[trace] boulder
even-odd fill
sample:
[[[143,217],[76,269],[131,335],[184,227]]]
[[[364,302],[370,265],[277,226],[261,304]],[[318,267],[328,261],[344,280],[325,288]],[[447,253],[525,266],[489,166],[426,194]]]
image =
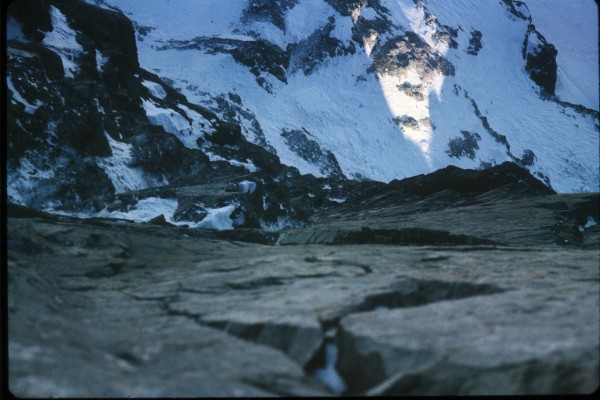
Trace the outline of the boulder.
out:
[[[338,364],[351,389],[371,395],[476,395],[557,394],[590,393],[598,388],[598,339],[600,332],[597,316],[598,304],[598,282],[593,278],[573,277],[569,272],[546,275],[547,284],[542,283],[545,277],[537,277],[535,288],[514,287],[503,293],[426,305],[419,307],[355,314],[343,319],[341,323],[340,358]],[[547,285],[553,286],[554,290],[546,290]]]

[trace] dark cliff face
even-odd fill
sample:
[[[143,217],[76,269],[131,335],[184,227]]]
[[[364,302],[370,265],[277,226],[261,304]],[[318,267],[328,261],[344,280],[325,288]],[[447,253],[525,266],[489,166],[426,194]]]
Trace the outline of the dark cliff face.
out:
[[[22,24],[24,33],[29,41],[28,45],[43,43],[45,36],[54,29],[52,24],[53,10],[57,10],[65,17],[69,27],[76,32],[76,40],[83,50],[78,60],[81,69],[74,79],[78,84],[90,80],[97,80],[106,86],[112,96],[119,100],[132,102],[133,97],[140,94],[131,78],[139,69],[134,31],[130,20],[122,13],[97,7],[78,0],[56,0],[40,2],[32,0],[18,0],[10,5],[8,12],[8,18],[13,17]],[[118,88],[135,96],[117,96]],[[97,61],[97,51],[106,61],[100,66]],[[53,74],[53,78],[58,78],[57,74]]]
[[[315,206],[333,203],[325,199],[326,193],[306,203],[308,185],[322,185],[316,177],[300,175],[296,169],[282,165],[277,156],[261,146],[248,142],[242,134],[238,125],[222,121],[212,111],[191,103],[154,74],[139,67],[133,25],[122,13],[103,9],[74,0],[40,2],[21,0],[9,8],[9,16],[21,25],[23,35],[7,41],[9,91],[7,116],[8,184],[16,195],[8,200],[39,209],[49,208],[71,212],[97,212],[105,208],[125,211],[147,196],[177,197],[179,204],[173,218],[194,223],[206,216],[206,209],[235,205],[238,227],[259,227],[259,222],[276,223],[280,217],[301,220],[311,213]],[[150,121],[143,102],[149,103],[172,116],[178,114],[190,125],[187,134],[199,136],[195,143],[183,145],[181,132],[166,131],[159,121]],[[54,44],[44,39],[55,29],[77,51]],[[240,182],[249,177],[256,190],[237,190]],[[291,185],[304,192],[302,198],[290,192]],[[193,185],[208,184],[212,189],[193,190]],[[136,175],[134,185],[127,181],[127,173]],[[198,123],[190,115],[195,115],[204,122]],[[252,166],[250,174],[244,164]]]
[[[7,79],[9,84],[7,108],[7,166],[9,185],[16,185],[20,198],[8,199],[39,208],[51,206],[71,209],[91,198],[105,198],[127,189],[138,189],[115,184],[120,177],[118,167],[137,171],[140,187],[206,180],[213,169],[229,168],[228,163],[211,164],[205,152],[214,147],[215,154],[250,160],[266,170],[278,170],[281,166],[277,157],[247,142],[239,131],[239,126],[221,121],[213,112],[189,102],[155,75],[139,67],[134,29],[130,20],[120,12],[104,9],[76,0],[58,0],[48,1],[18,0],[8,8],[8,18],[17,21],[23,33],[7,41]],[[179,108],[184,106],[203,118],[207,124],[193,128],[203,134],[206,140],[194,146],[186,147],[176,136],[158,125],[151,124],[142,105],[145,100],[187,119],[192,130],[192,120]],[[144,83],[160,87],[165,96],[155,97]],[[106,202],[101,201],[92,206],[98,211]],[[46,37],[60,35],[53,41]]]
[[[139,67],[132,25],[124,15],[76,1],[63,1],[41,2],[21,0],[10,5],[7,15],[22,24],[25,40],[9,40],[7,44],[7,78],[12,85],[9,89],[7,114],[8,170],[17,169],[24,159],[36,170],[54,170],[54,178],[38,182],[37,193],[31,193],[27,201],[33,205],[40,205],[48,199],[60,198],[67,201],[91,195],[114,193],[114,188],[107,175],[98,165],[95,158],[112,156],[108,135],[115,137],[126,132],[119,120],[119,115],[127,115],[128,119],[142,119],[143,115],[139,102],[140,84],[133,78]],[[75,40],[80,49],[73,57],[78,66],[78,71],[69,78],[68,66],[61,58],[60,51],[44,42],[44,36],[56,29],[52,24],[53,17],[63,16],[76,33]],[[97,54],[102,54],[106,60],[105,65],[99,66]]]

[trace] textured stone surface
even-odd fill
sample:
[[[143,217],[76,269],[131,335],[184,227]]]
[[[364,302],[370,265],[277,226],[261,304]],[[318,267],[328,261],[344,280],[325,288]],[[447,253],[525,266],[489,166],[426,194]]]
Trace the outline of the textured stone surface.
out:
[[[506,288],[506,292],[402,309],[355,314],[341,321],[340,365],[343,376],[355,376],[359,379],[349,379],[357,390],[379,386],[368,391],[369,394],[402,395],[436,395],[451,393],[459,395],[589,393],[598,387],[599,290],[597,270],[583,267],[590,262],[584,253],[580,258],[573,254],[540,253],[493,257],[494,265],[472,265],[482,283],[490,279],[481,270],[490,268],[496,276],[492,280],[501,287]]]
[[[388,188],[345,203],[334,209],[328,209],[311,216],[307,227],[286,232],[279,237],[279,244],[317,243],[328,244],[345,243],[398,243],[431,244],[436,243],[479,244],[492,243],[510,245],[569,245],[582,246],[586,241],[586,236],[596,228],[588,231],[581,229],[588,217],[596,218],[598,207],[598,194],[520,195],[516,189],[508,185],[480,193],[461,194],[454,190],[444,190],[424,196],[418,196]],[[378,232],[367,232],[365,228]]]
[[[30,218],[9,218],[8,227],[9,388],[18,396],[248,396],[333,394],[311,374],[323,359],[322,347],[326,336],[339,345],[337,368],[349,388],[348,394],[463,394],[586,393],[598,387],[599,252],[555,245],[546,247],[460,246],[318,245],[272,246],[213,239],[200,231],[168,226],[44,216],[37,212]]]

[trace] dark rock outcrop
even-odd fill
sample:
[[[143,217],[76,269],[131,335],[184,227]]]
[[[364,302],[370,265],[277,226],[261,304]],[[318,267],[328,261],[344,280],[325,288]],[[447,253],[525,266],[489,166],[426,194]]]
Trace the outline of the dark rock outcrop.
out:
[[[264,0],[250,0],[243,11],[242,21],[246,22],[251,21],[263,21],[271,23],[281,30],[285,32],[285,12],[295,6],[298,2],[298,0],[278,0],[274,1]]]
[[[356,47],[353,42],[346,46],[338,39],[332,36],[332,32],[335,27],[335,22],[334,18],[330,17],[328,23],[321,28],[315,31],[308,37],[296,43],[288,45],[287,51],[289,59],[289,68],[291,74],[297,70],[302,70],[305,75],[310,75],[322,64],[325,59],[356,53]]]
[[[557,68],[556,57],[558,52],[552,44],[547,42],[545,38],[536,30],[534,25],[530,24],[524,41],[522,50],[523,58],[526,61],[525,68],[531,78],[542,90],[542,94],[549,96],[554,95],[557,77]]]
[[[531,23],[531,15],[529,9],[526,4],[526,3],[520,0],[502,0],[502,2],[506,8],[513,16]]]
[[[221,120],[214,112],[193,104],[154,74],[139,67],[132,23],[119,11],[103,9],[83,2],[67,0],[41,2],[22,1],[9,8],[9,16],[21,22],[26,39],[12,39],[7,43],[8,63],[7,74],[9,83],[7,123],[9,156],[7,160],[11,201],[39,208],[50,207],[71,211],[97,211],[111,204],[118,193],[160,185],[185,185],[209,181],[208,176],[245,172],[243,165],[253,165],[271,178],[292,169],[283,167],[270,147],[252,144],[242,135],[238,124]],[[73,46],[81,49],[69,54],[71,65],[63,65],[62,52],[42,41],[53,30],[51,15],[64,21],[60,28],[73,36]],[[177,132],[178,127],[169,126],[167,113],[189,123],[189,129]],[[186,135],[197,137],[197,142],[185,143]],[[216,155],[217,160],[210,162],[208,152]],[[252,51],[241,51],[247,56]],[[158,112],[158,117],[147,113]]]
[[[482,33],[477,30],[475,30],[471,32],[471,36],[469,40],[469,45],[466,51],[468,53],[466,54],[474,55],[478,55],[479,51],[483,47],[481,41],[482,37]]]
[[[481,139],[481,137],[478,133],[462,130],[461,133],[463,135],[463,139],[459,137],[451,139],[448,143],[448,148],[446,152],[450,157],[454,157],[459,158],[465,156],[471,159],[475,159],[475,153],[479,148],[478,143]]]
[[[482,170],[464,170],[454,166],[449,166],[427,175],[421,175],[405,179],[401,181],[393,181],[389,184],[394,188],[406,193],[411,193],[423,196],[449,189],[462,193],[483,193],[510,184],[531,194],[552,194],[556,193],[530,174],[528,170],[510,162],[506,162],[490,168]]]
[[[103,69],[103,73],[114,73],[115,77],[121,77],[120,83],[124,83],[131,74],[137,72],[139,65],[137,54],[137,49],[133,26],[130,20],[122,13],[102,8],[76,0],[55,0],[55,4],[67,17],[73,29],[84,35],[89,43],[104,55],[109,58],[108,63]]]
[[[318,142],[310,138],[310,133],[304,129],[300,130],[291,129],[293,130],[284,130],[281,135],[284,139],[292,151],[313,165],[317,166],[323,175],[338,179],[345,177],[333,153],[327,150],[323,150],[318,143]]]
[[[106,195],[114,192],[113,184],[96,162],[96,157],[107,157],[112,154],[107,135],[116,137],[120,126],[111,122],[119,119],[118,115],[125,111],[129,114],[142,113],[140,105],[134,101],[140,91],[131,80],[139,68],[133,30],[129,20],[121,14],[76,1],[30,2],[21,0],[9,9],[9,14],[23,23],[25,34],[29,34],[29,41],[10,40],[7,45],[8,61],[7,75],[13,86],[9,91],[8,116],[8,145],[11,150],[8,162],[18,168],[19,159],[24,159],[36,169],[44,171],[53,170],[54,177],[37,183],[37,187],[49,187],[41,193],[26,195],[28,204],[41,206],[46,201],[73,201],[92,195]],[[38,30],[44,34],[53,29],[47,22],[53,9],[64,15],[82,51],[77,59],[79,71],[73,78],[67,77],[60,55],[51,47],[46,47],[42,42],[43,36],[28,33]],[[95,51],[100,51],[109,57],[99,78]],[[24,98],[30,105],[24,108],[18,97]],[[22,12],[22,7],[33,9],[32,14]],[[42,92],[35,88],[44,87]],[[9,166],[9,174],[14,170]]]
[[[438,72],[446,76],[451,76],[455,74],[454,66],[440,54],[435,51],[416,34],[412,31],[408,31],[402,36],[390,39],[375,50],[373,65],[367,70],[370,72],[377,72],[381,74],[393,74],[402,79],[404,75],[404,71],[410,64],[422,79]]]

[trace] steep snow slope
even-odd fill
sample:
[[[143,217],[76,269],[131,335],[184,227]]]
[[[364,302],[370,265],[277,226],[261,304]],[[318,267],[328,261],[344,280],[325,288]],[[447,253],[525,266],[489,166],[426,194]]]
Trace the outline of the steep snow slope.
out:
[[[503,4],[477,1],[460,1],[464,8],[456,9],[456,3],[437,0],[430,2],[430,9],[441,20],[454,26],[461,26],[464,30],[479,29],[482,34],[482,47],[475,61],[469,60],[469,56],[460,51],[451,51],[445,56],[456,66],[457,75],[446,80],[445,88],[457,86],[465,99],[453,98],[446,102],[442,99],[430,103],[432,120],[446,122],[440,125],[440,132],[445,129],[448,135],[460,128],[486,133],[477,122],[468,129],[464,121],[451,117],[456,104],[469,98],[476,103],[482,114],[486,116],[490,126],[500,134],[506,136],[512,154],[520,158],[529,149],[535,153],[536,162],[529,170],[549,176],[552,187],[560,192],[598,190],[598,138],[597,121],[580,114],[557,103],[540,98],[538,89],[523,71],[523,65],[519,47],[513,45],[523,39],[524,21],[517,18],[498,20],[502,12]],[[569,70],[571,76],[593,72],[580,69]],[[582,87],[588,84],[579,77]],[[467,26],[464,21],[474,21]],[[507,46],[502,43],[513,43]]]
[[[533,22],[538,30],[552,43],[558,48],[557,60],[558,68],[557,95],[563,100],[597,110],[599,109],[599,98],[598,93],[599,87],[598,62],[598,7],[597,2],[590,0],[565,1],[561,0],[528,0],[527,4],[533,16]]]
[[[552,13],[532,0],[533,8],[520,1],[452,1],[371,0],[358,3],[331,0],[229,1],[146,1],[108,0],[100,3],[123,10],[136,26],[140,64],[172,84],[192,101],[207,106],[224,118],[240,123],[247,139],[274,150],[283,162],[318,176],[342,173],[347,176],[385,181],[428,172],[452,163],[463,168],[475,168],[510,160],[521,163],[559,192],[598,191],[598,113],[568,106],[564,101],[597,109],[598,95],[588,77],[598,75],[597,64],[573,61],[572,54],[592,53],[585,59],[597,59],[597,47],[588,48],[596,15],[587,15],[583,26],[568,20],[557,26]],[[529,29],[529,21],[558,48],[556,98],[540,89],[528,74],[526,54],[537,55],[545,41]],[[574,31],[582,38],[576,47],[572,39]],[[581,7],[573,7],[572,16],[581,16]],[[564,15],[566,1],[557,11]]]

